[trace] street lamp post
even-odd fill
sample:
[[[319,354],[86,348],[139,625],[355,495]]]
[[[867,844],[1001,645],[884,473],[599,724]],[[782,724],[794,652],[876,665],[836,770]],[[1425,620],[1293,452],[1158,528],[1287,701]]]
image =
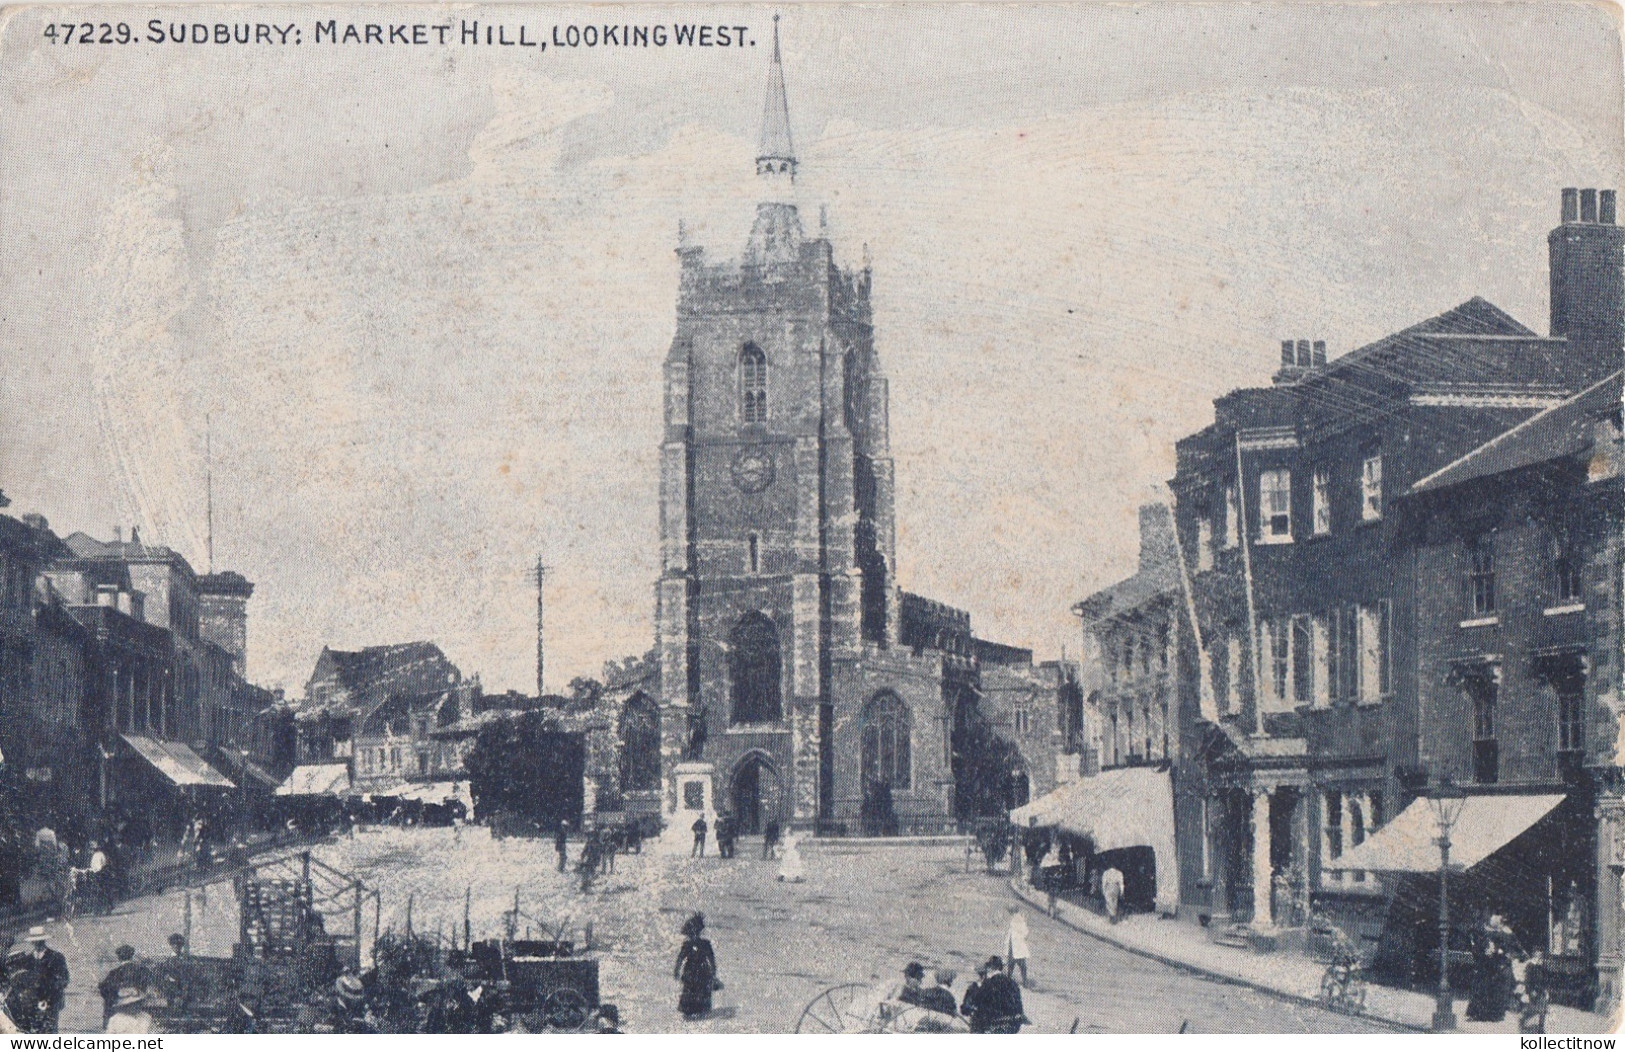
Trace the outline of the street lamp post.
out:
[[[1448,892],[1449,853],[1451,845],[1450,834],[1459,816],[1466,797],[1449,776],[1445,775],[1437,781],[1428,800],[1439,829],[1437,841],[1440,850],[1439,949],[1440,972],[1435,1011],[1432,1018],[1432,1029],[1437,1032],[1454,1031],[1457,1027],[1449,976],[1449,945],[1450,923]]]

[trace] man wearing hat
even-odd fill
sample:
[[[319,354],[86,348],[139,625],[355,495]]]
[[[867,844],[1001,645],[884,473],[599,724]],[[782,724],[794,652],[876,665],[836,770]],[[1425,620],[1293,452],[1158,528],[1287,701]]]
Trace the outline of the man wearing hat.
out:
[[[331,1004],[329,1020],[335,1034],[379,1034],[378,1024],[366,1002],[366,989],[360,977],[352,973],[344,973],[335,982],[335,995]]]
[[[104,1028],[106,1033],[137,1034],[149,1034],[158,1032],[152,1016],[145,1010],[146,991],[138,987],[132,986],[118,990]]]
[[[981,980],[968,989],[962,1009],[969,1018],[971,1033],[1017,1033],[1026,1021],[1020,988],[1005,972],[1002,959],[995,956],[989,958],[978,970]]]
[[[903,973],[903,985],[893,998],[902,1003],[926,1007],[922,983],[925,973],[923,965],[916,960],[906,966]]]
[[[143,991],[150,991],[154,981],[151,969],[145,962],[136,960],[135,948],[127,944],[118,947],[115,952],[117,963],[98,984],[98,990],[104,1002],[104,1025],[113,1013],[115,1004],[121,997],[124,990],[134,988]]]
[[[33,980],[33,1025],[25,1028],[32,1033],[57,1033],[58,1020],[65,1001],[65,993],[69,983],[69,971],[65,956],[47,945],[48,938],[43,926],[33,926],[24,939],[30,946],[28,964]]]

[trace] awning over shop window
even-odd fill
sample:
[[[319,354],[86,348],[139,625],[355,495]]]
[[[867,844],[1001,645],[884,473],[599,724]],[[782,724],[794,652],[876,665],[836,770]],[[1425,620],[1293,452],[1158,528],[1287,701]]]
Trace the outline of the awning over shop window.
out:
[[[1064,832],[1091,839],[1096,853],[1132,847],[1151,847],[1155,858],[1158,911],[1169,912],[1178,906],[1178,883],[1174,833],[1173,796],[1169,772],[1149,767],[1111,769],[1096,776],[1079,779],[1011,812],[1011,820],[1020,826],[1053,826]]]
[[[403,800],[418,801],[427,804],[441,804],[449,800],[458,800],[467,805],[471,803],[468,793],[461,783],[447,782],[413,784],[396,793]]]
[[[275,790],[277,796],[339,796],[349,792],[351,784],[348,766],[344,764],[299,765],[290,774],[287,780]]]
[[[234,783],[212,767],[187,745],[178,742],[164,741],[136,735],[121,735],[123,741],[173,784],[183,787],[200,786],[229,789],[236,788]]]
[[[1466,797],[1450,834],[1451,870],[1471,868],[1512,841],[1556,808],[1566,798],[1561,794],[1533,795],[1487,795]],[[1432,805],[1427,798],[1419,798],[1363,843],[1347,851],[1327,866],[1333,869],[1425,873],[1437,873],[1440,867],[1439,828]]]

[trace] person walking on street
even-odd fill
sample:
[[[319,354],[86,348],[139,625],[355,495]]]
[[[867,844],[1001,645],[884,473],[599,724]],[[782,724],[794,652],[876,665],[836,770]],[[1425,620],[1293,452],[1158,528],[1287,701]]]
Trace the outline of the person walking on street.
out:
[[[598,839],[589,835],[585,840],[578,859],[577,867],[581,883],[580,889],[583,894],[590,892],[593,880],[597,876],[601,863],[600,845]]]
[[[34,1027],[30,1028],[31,1033],[57,1033],[59,1017],[65,1002],[65,994],[69,984],[69,971],[65,955],[48,946],[48,938],[42,926],[31,927],[25,940],[32,946],[29,958],[34,978]]]
[[[705,921],[703,913],[695,913],[683,924],[682,931],[684,940],[677,957],[673,975],[682,984],[678,1007],[685,1020],[693,1021],[711,1012],[714,992],[723,986],[717,978],[717,962],[712,944],[703,936]]]
[[[763,849],[762,858],[767,861],[776,858],[780,839],[780,824],[776,819],[768,821],[764,827]]]
[[[708,831],[708,825],[702,813],[695,821],[691,827],[694,838],[690,857],[704,857],[706,846],[706,838]]]
[[[560,821],[555,830],[554,844],[557,857],[557,872],[562,873],[566,872],[567,862],[567,844],[568,822]]]
[[[1009,908],[1010,917],[1007,932],[1005,951],[1007,960],[1005,973],[1012,978],[1019,967],[1021,974],[1021,986],[1029,986],[1028,969],[1028,926],[1019,906],[1012,904]]]
[[[1110,867],[1101,876],[1101,891],[1109,921],[1114,924],[1120,920],[1120,906],[1124,888],[1124,876],[1116,867]]]
[[[148,992],[138,987],[130,986],[117,991],[116,996],[104,1024],[105,1033],[128,1034],[153,1034],[159,1031],[152,1017],[145,1009]]]

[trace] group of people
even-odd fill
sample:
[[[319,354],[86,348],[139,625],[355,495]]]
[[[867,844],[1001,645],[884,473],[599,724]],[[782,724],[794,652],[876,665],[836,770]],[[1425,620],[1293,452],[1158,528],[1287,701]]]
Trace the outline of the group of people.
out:
[[[524,1032],[524,1024],[513,1014],[503,992],[484,977],[471,957],[453,962],[449,975],[416,979],[409,990],[380,991],[355,972],[340,974],[328,999],[321,1029],[335,1034],[409,1033],[442,1035],[485,1034]],[[616,1004],[602,1003],[593,1011],[590,1022],[597,1033],[621,1034],[619,1009]]]
[[[1006,960],[994,955],[977,968],[977,980],[968,985],[962,996],[956,997],[952,989],[958,973],[949,968],[936,968],[932,974],[932,985],[925,985],[926,969],[919,961],[912,962],[904,969],[902,985],[891,1000],[946,1016],[947,1020],[933,1021],[930,1016],[913,1028],[917,1031],[951,1030],[953,1021],[962,1020],[971,1033],[1014,1034],[1027,1022],[1020,988],[1008,972]]]
[[[592,882],[600,875],[614,873],[616,856],[622,852],[640,853],[642,848],[642,833],[635,824],[622,827],[605,826],[585,832],[581,849],[576,861],[576,870],[584,893],[591,890]],[[555,829],[554,840],[559,872],[564,874],[569,868],[569,822],[559,822]]]
[[[1476,936],[1473,948],[1473,969],[1468,991],[1467,1019],[1477,1022],[1502,1022],[1509,1012],[1517,1012],[1525,1029],[1536,1015],[1543,1025],[1546,1006],[1546,990],[1542,978],[1543,965],[1540,955],[1526,952],[1515,934],[1501,915],[1490,916]]]

